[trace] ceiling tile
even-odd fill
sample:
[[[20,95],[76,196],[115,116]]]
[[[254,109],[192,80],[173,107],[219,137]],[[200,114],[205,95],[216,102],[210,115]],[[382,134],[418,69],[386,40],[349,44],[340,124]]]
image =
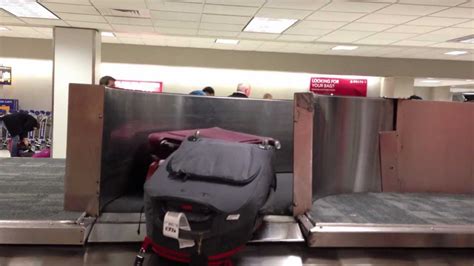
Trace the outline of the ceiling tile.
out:
[[[201,22],[206,23],[217,23],[230,24],[245,25],[250,21],[251,17],[245,16],[231,16],[219,15],[203,14],[202,17]]]
[[[275,0],[267,0],[265,7],[277,8],[290,9],[314,10],[316,10],[326,5],[331,1],[327,0]]]
[[[297,26],[295,26],[285,31],[284,34],[306,35],[316,36],[320,36],[328,33],[332,31],[333,30],[323,29],[316,29],[304,28],[300,28]]]
[[[333,2],[328,5],[325,6],[320,10],[325,11],[346,12],[352,12],[369,13],[374,12],[384,7],[388,6],[388,4],[382,3],[375,3],[355,2],[340,1],[336,2]]]
[[[90,0],[39,0],[40,3],[49,3],[47,2],[54,3],[72,4],[77,5],[90,5],[92,4],[88,1]]]
[[[289,43],[281,42],[265,42],[256,49],[259,51],[267,51],[278,52],[282,50],[282,48],[287,46],[288,44]]]
[[[341,27],[345,25],[347,23],[343,22],[333,22],[313,21],[300,21],[297,25],[293,26],[296,28],[315,29],[336,29]]]
[[[48,9],[54,12],[74,13],[75,14],[86,14],[99,15],[99,13],[93,6],[79,5],[64,4],[54,3],[43,3]]]
[[[12,16],[1,16],[0,19],[0,24],[7,25],[15,25],[26,24],[23,21],[16,18]]]
[[[404,40],[392,44],[390,45],[401,46],[421,46],[426,47],[434,44],[437,42],[432,42],[418,41],[408,40]]]
[[[193,3],[171,2],[162,2],[160,1],[156,3],[154,2],[149,2],[148,5],[149,9],[154,10],[169,11],[180,12],[201,13],[202,9],[202,4]]]
[[[121,17],[105,16],[106,19],[109,23],[114,24],[136,25],[141,26],[150,26],[153,24],[152,23],[151,19],[141,18],[133,18]]]
[[[2,9],[0,9],[0,17],[4,16],[8,17],[12,15],[11,14],[7,12]]]
[[[431,26],[440,26],[445,27],[450,26],[468,21],[468,19],[450,18],[429,17],[423,17],[409,22],[406,24],[410,25]]]
[[[240,38],[250,39],[254,39],[269,40],[275,39],[281,35],[277,34],[259,33],[244,32],[241,32],[239,35]]]
[[[295,19],[303,19],[309,15],[310,15],[312,11],[304,10],[287,9],[273,8],[262,8],[257,12],[256,17],[276,18]]]
[[[427,5],[446,6],[456,6],[460,4],[465,2],[467,0],[399,0],[399,3],[404,4],[408,4]]]
[[[44,19],[26,18],[22,18],[23,21],[30,25],[34,25],[55,26],[69,26],[67,25],[71,23],[67,23],[61,20]]]
[[[153,21],[155,27],[158,28],[162,27],[167,28],[181,28],[196,29],[199,27],[199,23],[198,22],[180,21],[176,21],[160,20],[157,20]]]
[[[472,8],[449,8],[449,9],[433,14],[430,16],[439,17],[458,18],[464,18],[473,19],[474,17],[474,9]]]
[[[446,29],[442,29],[425,34],[417,36],[418,37],[413,38],[413,40],[424,41],[429,41],[444,42],[449,40],[458,38],[474,34],[474,29],[460,28],[444,28]]]
[[[342,28],[340,29],[346,30],[365,31],[373,31],[371,32],[383,31],[392,27],[393,27],[393,25],[383,24],[363,23],[354,22],[345,26]]]
[[[317,40],[319,42],[341,42],[350,43],[368,36],[374,34],[374,32],[360,31],[356,31],[338,30],[322,37]]]
[[[198,35],[204,36],[208,36],[225,37],[237,37],[240,33],[241,32],[224,31],[206,30],[199,30],[198,33]]]
[[[112,31],[112,27],[108,24],[104,23],[97,23],[85,22],[71,21],[67,23],[72,27],[87,28],[97,29],[101,30]]]
[[[120,40],[114,37],[106,37],[102,36],[101,38],[101,42],[104,43],[121,43]]]
[[[418,17],[416,16],[412,16],[396,15],[376,14],[370,14],[356,21],[358,22],[371,23],[390,24],[394,24],[394,25],[398,24],[402,24],[415,19]]]
[[[434,47],[443,48],[460,49],[474,49],[474,45],[470,44],[461,43],[449,42],[444,42],[442,43],[438,43],[431,46]]]
[[[237,46],[236,48],[237,50],[244,49],[246,50],[251,49],[255,49],[257,48],[264,43],[263,41],[245,40],[241,40]]]
[[[94,15],[77,14],[67,13],[61,13],[57,12],[56,15],[60,17],[61,19],[69,21],[75,21],[92,22],[107,23],[107,21],[103,18],[105,17]]]
[[[230,5],[235,6],[245,6],[258,7],[262,6],[265,2],[265,0],[206,0],[205,2],[208,4]]]
[[[416,36],[416,34],[406,33],[394,33],[384,32],[382,33],[378,33],[374,35],[371,36],[371,38],[378,39],[384,39],[397,41],[407,39]]]
[[[430,6],[414,5],[394,4],[378,11],[376,13],[382,14],[403,15],[414,15],[423,16],[438,12],[444,9],[446,9],[446,7],[434,6]]]
[[[364,39],[356,41],[355,43],[360,44],[378,45],[387,45],[396,42],[395,40],[384,39],[369,37]]]
[[[464,7],[474,7],[474,0],[471,0],[467,2],[459,6]]]
[[[197,13],[176,12],[164,11],[151,10],[150,15],[151,13],[151,18],[155,20],[161,20],[182,21],[188,21],[199,22],[201,18],[201,14]]]
[[[364,13],[333,12],[317,11],[310,16],[306,18],[306,20],[327,21],[331,21],[350,22],[355,20],[365,15]]]
[[[386,30],[388,32],[408,33],[416,33],[420,34],[429,32],[434,31],[440,29],[440,27],[422,26],[401,25],[400,25],[390,29]]]
[[[210,30],[215,30],[230,31],[234,31],[238,32],[242,31],[243,27],[242,25],[225,24],[213,23],[201,23],[199,27],[201,28],[199,29]]]
[[[147,9],[147,4],[146,6],[145,0],[90,0],[92,4],[96,7],[100,8],[104,8],[125,9],[132,9],[130,10],[137,9]]]
[[[210,5],[206,4],[204,7],[203,13],[212,14],[232,15],[243,16],[253,16],[259,8],[253,7],[229,6],[221,5]]]
[[[161,34],[165,34],[182,35],[197,35],[198,31],[197,29],[193,29],[175,28],[155,28],[155,31]]]
[[[144,26],[128,25],[116,24],[112,24],[113,29],[117,31],[126,32],[135,32],[139,33],[154,32],[154,28],[150,26]]]
[[[289,41],[306,42],[311,42],[315,40],[317,38],[314,36],[296,35],[293,35],[286,34],[282,35],[276,40],[283,41]]]
[[[473,29],[474,27],[474,20],[471,20],[471,21],[455,25],[453,26],[456,27],[465,28],[469,28]]]

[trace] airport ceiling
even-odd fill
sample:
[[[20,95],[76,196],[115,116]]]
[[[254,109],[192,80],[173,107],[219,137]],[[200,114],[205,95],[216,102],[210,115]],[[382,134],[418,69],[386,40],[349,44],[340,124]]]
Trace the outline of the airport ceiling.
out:
[[[115,35],[101,37],[104,43],[114,43],[237,50],[357,56],[462,60],[474,60],[474,39],[461,43],[452,40],[474,35],[474,0],[360,0],[356,1],[338,0],[157,0],[39,0],[41,4],[55,14],[59,19],[20,18],[0,9],[0,36],[52,39],[52,26],[64,26],[99,29],[104,32],[111,32]],[[246,32],[242,31],[254,17],[298,20],[281,34]],[[332,50],[336,45],[357,46],[356,50]],[[238,40],[238,44],[228,44],[216,43],[216,39],[227,39]],[[444,53],[460,51],[462,55],[448,55]]]

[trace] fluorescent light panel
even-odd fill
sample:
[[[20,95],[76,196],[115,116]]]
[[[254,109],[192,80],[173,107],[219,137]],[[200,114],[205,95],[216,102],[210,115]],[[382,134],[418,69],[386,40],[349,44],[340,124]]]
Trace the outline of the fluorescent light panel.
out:
[[[223,44],[236,45],[239,43],[239,40],[229,39],[217,39],[216,38],[215,43],[219,44]]]
[[[245,28],[244,31],[247,32],[271,33],[276,33],[280,34],[291,26],[299,20],[295,19],[276,19],[272,18],[254,17],[250,22]]]
[[[425,83],[434,83],[432,84],[436,83],[440,83],[442,81],[431,79],[426,79],[428,80],[423,80],[420,82]]]
[[[9,31],[11,30],[5,27],[0,27],[0,31]]]
[[[10,0],[0,0],[0,7],[12,14],[18,17],[36,18],[53,19],[59,19],[51,12],[40,4],[35,1],[21,0],[12,1]]]
[[[444,53],[446,55],[450,55],[454,56],[463,55],[469,53],[466,51],[452,51]]]
[[[104,37],[115,37],[115,34],[112,32],[101,32],[101,36]]]
[[[470,38],[472,39],[468,39],[460,41],[462,43],[474,44],[474,38]]]
[[[356,46],[348,46],[340,45],[342,46],[337,46],[332,48],[332,50],[345,50],[349,51],[358,49],[360,47]]]

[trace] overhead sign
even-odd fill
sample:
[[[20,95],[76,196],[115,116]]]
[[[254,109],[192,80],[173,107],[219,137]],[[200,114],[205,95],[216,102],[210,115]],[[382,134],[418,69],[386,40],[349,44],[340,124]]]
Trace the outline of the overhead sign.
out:
[[[0,113],[7,112],[11,112],[18,111],[19,107],[19,100],[17,99],[0,99]]]
[[[11,85],[12,83],[12,77],[11,73],[12,69],[11,67],[4,66],[0,66],[0,85]]]
[[[358,96],[363,97],[367,96],[367,79],[349,79],[339,78],[317,77],[312,77],[310,84],[310,91],[315,93],[328,95],[351,96]]]
[[[124,80],[116,80],[114,85],[118,88],[130,90],[143,91],[148,92],[161,93],[163,88],[163,83],[159,81],[144,81]]]

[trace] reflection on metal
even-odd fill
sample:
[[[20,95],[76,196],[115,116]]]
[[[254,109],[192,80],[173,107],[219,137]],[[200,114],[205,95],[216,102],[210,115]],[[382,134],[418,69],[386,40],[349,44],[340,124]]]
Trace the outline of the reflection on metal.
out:
[[[85,244],[85,239],[90,228],[90,225],[80,225],[75,223],[75,221],[44,221],[33,220],[29,221],[25,220],[20,221],[10,220],[11,221],[2,220],[0,223],[0,244],[22,244],[45,245],[81,245]]]
[[[99,187],[101,163],[100,164],[102,139],[104,92],[104,86],[76,84],[70,84],[69,89],[68,120],[66,165],[64,205],[66,211],[86,211],[90,215],[97,216],[99,211]]]
[[[210,97],[198,97],[186,95],[176,95],[158,94],[106,89],[105,97],[104,123],[102,153],[102,170],[100,186],[101,207],[114,198],[130,191],[141,190],[150,160],[147,135],[151,132],[173,130],[198,128],[217,127],[253,134],[272,137],[280,140],[282,148],[277,154],[275,166],[278,172],[292,172],[293,146],[292,121],[292,101],[272,101],[245,99]]]
[[[398,100],[396,131],[393,132],[397,137],[383,139],[382,147],[382,163],[383,185],[384,191],[399,192],[420,192],[463,193],[474,193],[474,104],[465,103],[418,101]],[[392,166],[397,171],[391,171]]]
[[[106,213],[101,215],[95,224],[87,241],[93,243],[118,242],[141,242],[145,238],[146,228],[145,218],[143,214],[141,220],[139,234],[138,233],[140,213],[134,213],[122,214],[120,213]],[[305,242],[298,224],[292,216],[265,216],[261,227],[255,232],[254,237],[250,242]]]
[[[250,242],[254,243],[267,242],[304,242],[304,239],[302,233],[298,224],[293,217],[289,216],[272,216],[270,217],[265,217],[262,225],[257,232],[256,231],[253,238]]]
[[[330,224],[318,223],[309,230],[306,226],[303,231],[307,237],[309,247],[408,247],[412,248],[443,247],[448,247],[463,248],[474,247],[474,225],[417,225],[409,224],[405,225],[397,224],[342,224],[332,223]],[[307,226],[312,223],[302,222],[302,224]]]
[[[313,122],[314,118],[313,97],[314,97],[312,93],[295,93],[294,112],[294,157],[293,200],[293,215],[296,216],[302,214],[311,208],[312,203],[313,155]]]
[[[313,200],[327,195],[354,192],[381,192],[381,183],[379,145],[379,132],[392,130],[394,118],[394,100],[373,98],[347,97],[338,97],[318,95],[314,97],[313,156],[312,161],[313,169],[312,190]],[[307,162],[311,163],[310,158],[306,158]]]

